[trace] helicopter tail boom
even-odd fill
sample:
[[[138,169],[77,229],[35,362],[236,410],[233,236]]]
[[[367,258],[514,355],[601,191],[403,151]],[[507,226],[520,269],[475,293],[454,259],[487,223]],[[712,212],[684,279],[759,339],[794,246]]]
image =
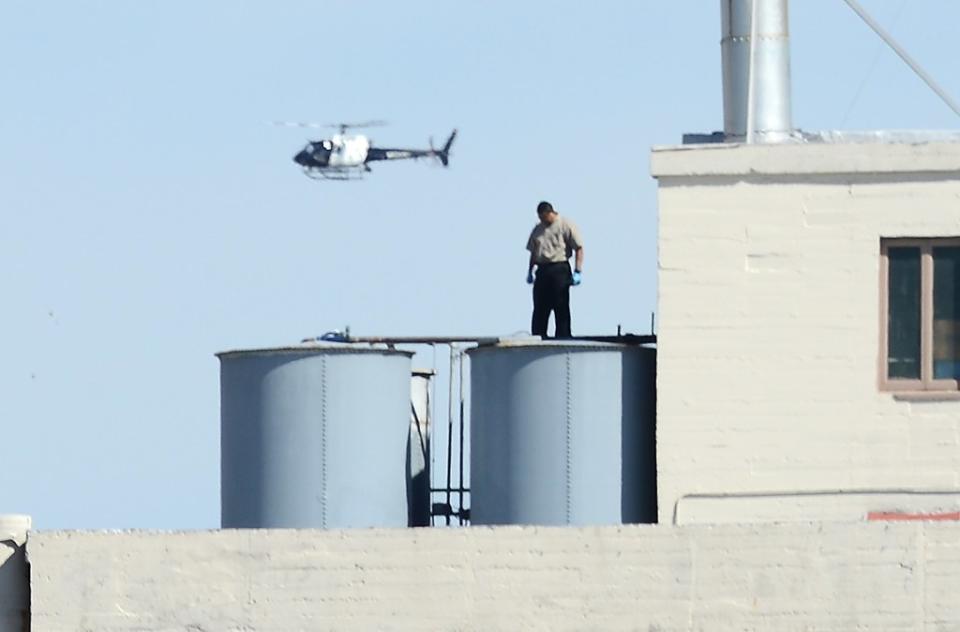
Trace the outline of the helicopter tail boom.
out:
[[[392,148],[369,147],[364,163],[385,160],[414,159],[432,157],[436,158],[446,167],[449,163],[449,152],[452,145],[457,134],[457,130],[453,130],[441,149],[435,149],[431,143],[429,149],[414,149]]]

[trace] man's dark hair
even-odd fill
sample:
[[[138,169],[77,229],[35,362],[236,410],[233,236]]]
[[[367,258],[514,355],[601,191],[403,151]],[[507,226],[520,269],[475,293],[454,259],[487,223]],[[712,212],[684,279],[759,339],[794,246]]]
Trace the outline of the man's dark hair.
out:
[[[541,201],[537,207],[537,213],[539,214],[550,213],[555,212],[550,202],[545,201]]]

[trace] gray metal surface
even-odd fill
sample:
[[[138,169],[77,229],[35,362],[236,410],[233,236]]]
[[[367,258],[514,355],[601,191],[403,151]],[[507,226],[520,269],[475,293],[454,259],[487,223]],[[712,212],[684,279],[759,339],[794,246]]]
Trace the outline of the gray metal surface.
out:
[[[221,523],[223,528],[307,528],[400,527],[407,525],[406,459],[410,423],[411,353],[358,345],[334,344],[220,353],[221,364]]]
[[[480,347],[469,351],[471,383],[470,454],[471,524],[599,525],[656,521],[655,410],[655,349],[609,344],[544,342]]]
[[[851,144],[860,143],[867,144],[871,143],[878,144],[884,143],[891,144],[960,143],[960,131],[952,130],[826,130],[815,132],[801,132],[804,142],[815,143]]]
[[[410,394],[411,398],[410,415],[410,429],[408,443],[407,476],[408,525],[413,527],[430,526],[431,503],[430,486],[430,452],[431,422],[430,399],[431,381],[434,376],[434,371],[414,371],[411,379]]]
[[[834,130],[812,131],[794,130],[790,140],[796,143],[855,144],[914,144],[937,143],[960,143],[960,132],[953,130]],[[715,132],[710,134],[688,133],[683,134],[683,145],[718,144],[730,142],[723,133]]]
[[[725,135],[731,140],[745,140],[752,131],[757,142],[780,142],[789,138],[792,131],[790,84],[788,0],[721,0],[722,14],[722,37],[721,44]],[[753,88],[751,91],[751,50],[752,32],[756,35],[753,56]],[[755,30],[753,26],[753,14],[757,17]]]
[[[0,632],[22,632],[29,629],[30,613],[30,572],[27,562],[25,548],[28,532],[31,528],[31,517],[26,515],[5,514],[0,516]]]

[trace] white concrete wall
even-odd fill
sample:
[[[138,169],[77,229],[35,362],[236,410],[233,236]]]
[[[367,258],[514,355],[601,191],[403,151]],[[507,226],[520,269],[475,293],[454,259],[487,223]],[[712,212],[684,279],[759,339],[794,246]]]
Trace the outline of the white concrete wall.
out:
[[[826,492],[802,519],[828,518],[847,502],[844,492],[865,490],[899,492],[960,491],[960,400],[945,398],[935,401],[897,398],[878,389],[879,307],[879,258],[881,237],[960,236],[960,143],[914,144],[711,146],[657,149],[653,152],[652,169],[659,182],[658,473],[660,520],[670,522],[688,495],[745,493],[761,500],[711,504],[714,515],[700,515],[702,521],[752,520],[765,511],[760,493]],[[874,509],[913,509],[910,500],[896,508],[881,494]],[[917,505],[928,509],[925,495],[916,495]],[[960,507],[954,496],[945,509]]]
[[[616,528],[496,528],[332,531],[232,531],[177,533],[121,532],[40,532],[32,534],[27,547],[32,570],[32,632],[268,631],[371,630],[635,630],[664,632],[674,630],[960,630],[960,601],[956,597],[956,580],[960,573],[960,524],[954,523],[851,523],[675,527],[639,526]]]

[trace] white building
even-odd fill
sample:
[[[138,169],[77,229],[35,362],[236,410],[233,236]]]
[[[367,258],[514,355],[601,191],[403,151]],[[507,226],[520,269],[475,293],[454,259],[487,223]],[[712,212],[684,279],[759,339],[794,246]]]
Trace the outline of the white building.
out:
[[[652,170],[659,183],[658,490],[660,522],[860,519],[872,512],[947,513],[960,510],[960,247],[960,144],[917,135],[893,142],[840,139],[800,144],[708,145],[657,148],[652,153]]]

